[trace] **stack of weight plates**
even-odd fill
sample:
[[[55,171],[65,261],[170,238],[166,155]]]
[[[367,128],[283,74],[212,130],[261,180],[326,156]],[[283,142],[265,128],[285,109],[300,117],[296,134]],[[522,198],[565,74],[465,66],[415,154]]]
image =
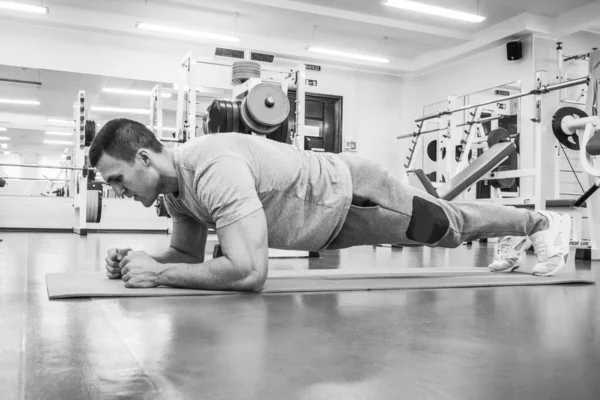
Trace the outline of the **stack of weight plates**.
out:
[[[261,78],[261,69],[260,65],[256,62],[248,61],[238,61],[233,64],[232,69],[232,85],[239,85],[251,78]]]
[[[254,87],[243,101],[241,107],[241,118],[250,131],[260,135],[267,135],[277,130],[278,128],[288,116],[290,111],[290,106],[289,99],[280,87],[266,83],[261,83]]]
[[[215,99],[207,109],[206,114],[208,117],[206,123],[206,127],[205,134],[213,134],[227,132],[234,132],[245,133],[246,129],[242,122],[240,113],[241,101],[235,101],[224,99]]]

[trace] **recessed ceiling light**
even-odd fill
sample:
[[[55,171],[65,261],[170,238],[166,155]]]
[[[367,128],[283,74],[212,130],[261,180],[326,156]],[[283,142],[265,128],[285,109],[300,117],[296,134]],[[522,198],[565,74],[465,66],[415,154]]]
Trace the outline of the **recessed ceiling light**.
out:
[[[185,36],[208,39],[219,41],[232,42],[239,42],[241,39],[232,36],[199,31],[185,29],[155,24],[139,22],[135,25],[139,29],[152,31],[165,33],[169,33],[178,35]]]
[[[308,46],[307,51],[323,54],[332,55],[341,57],[345,58],[349,58],[380,63],[390,63],[390,60],[385,58],[366,55],[357,53],[353,53],[335,50]]]
[[[113,88],[103,88],[102,91],[106,93],[123,94],[127,95],[142,96],[150,96],[152,93],[152,91],[136,90],[129,89]],[[170,98],[171,94],[167,93],[163,93],[162,92],[161,97],[166,98]]]
[[[134,114],[149,115],[151,110],[147,109],[130,108],[108,107],[101,107],[97,106],[95,107],[91,107],[91,111],[104,112],[123,113],[130,114]]]
[[[48,13],[48,8],[39,6],[29,5],[20,3],[4,1],[0,1],[0,9],[6,9],[14,11],[28,12],[31,13],[44,14]]]
[[[0,127],[0,132],[4,132],[7,131],[7,128],[3,127]]]
[[[0,147],[3,149],[5,149],[9,146],[5,143],[1,143],[3,144],[0,144]]]
[[[383,5],[385,5],[398,8],[447,18],[459,20],[468,22],[479,23],[485,20],[486,18],[482,16],[435,6],[407,0],[384,0]]]
[[[23,100],[5,99],[0,99],[0,103],[6,104],[25,105],[40,105],[40,101],[28,100]]]

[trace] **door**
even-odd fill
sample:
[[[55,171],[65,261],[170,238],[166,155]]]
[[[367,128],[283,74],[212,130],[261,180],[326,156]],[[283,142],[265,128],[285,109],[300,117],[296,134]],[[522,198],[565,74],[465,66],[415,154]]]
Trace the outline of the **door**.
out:
[[[342,109],[343,97],[337,96],[307,93],[305,97],[305,125],[318,128],[318,134],[309,137],[305,137],[305,149],[311,149],[314,151],[322,151],[336,153],[342,152]],[[290,112],[288,118],[277,131],[267,137],[271,139],[287,143],[291,143],[291,134],[294,127],[294,123],[296,108],[296,91],[289,91],[288,96],[290,103]]]

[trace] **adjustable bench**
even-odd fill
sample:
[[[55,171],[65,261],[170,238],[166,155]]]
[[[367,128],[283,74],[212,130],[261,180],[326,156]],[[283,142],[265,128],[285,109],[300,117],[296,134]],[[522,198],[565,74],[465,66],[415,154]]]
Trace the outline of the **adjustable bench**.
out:
[[[411,184],[424,190],[435,197],[450,201],[474,184],[480,179],[499,165],[516,150],[515,144],[511,142],[503,142],[495,145],[486,151],[473,162],[437,190],[421,169],[406,171]]]

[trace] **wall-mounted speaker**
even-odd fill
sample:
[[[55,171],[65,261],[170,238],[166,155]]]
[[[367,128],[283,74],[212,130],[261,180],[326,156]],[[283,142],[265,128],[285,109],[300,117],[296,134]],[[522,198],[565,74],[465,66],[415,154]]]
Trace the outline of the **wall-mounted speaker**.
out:
[[[522,42],[518,41],[513,41],[515,42],[508,42],[507,45],[507,59],[511,61],[518,60],[522,59]]]

